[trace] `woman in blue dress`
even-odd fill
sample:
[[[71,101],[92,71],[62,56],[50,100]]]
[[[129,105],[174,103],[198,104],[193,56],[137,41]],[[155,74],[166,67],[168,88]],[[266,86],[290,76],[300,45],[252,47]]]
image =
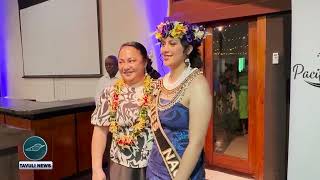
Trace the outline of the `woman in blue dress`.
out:
[[[170,72],[163,77],[159,82],[159,91],[156,100],[156,104],[152,118],[152,126],[155,142],[153,145],[147,168],[147,179],[152,180],[166,180],[170,179],[179,180],[185,180],[189,179],[196,180],[205,180],[204,161],[204,155],[203,150],[205,138],[212,109],[212,99],[207,81],[200,70],[202,63],[198,49],[205,35],[205,29],[200,26],[169,20],[157,26],[156,37],[161,44],[161,54],[165,65],[170,68]]]

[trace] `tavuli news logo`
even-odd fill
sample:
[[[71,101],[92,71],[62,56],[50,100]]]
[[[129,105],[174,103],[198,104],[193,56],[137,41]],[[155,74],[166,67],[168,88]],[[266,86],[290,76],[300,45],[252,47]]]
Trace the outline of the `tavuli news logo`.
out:
[[[23,151],[26,158],[30,160],[31,161],[19,161],[19,169],[51,169],[53,168],[53,164],[52,161],[39,161],[42,160],[44,158],[47,153],[48,149],[47,145],[44,139],[38,136],[32,136],[27,139],[26,140],[23,145]]]

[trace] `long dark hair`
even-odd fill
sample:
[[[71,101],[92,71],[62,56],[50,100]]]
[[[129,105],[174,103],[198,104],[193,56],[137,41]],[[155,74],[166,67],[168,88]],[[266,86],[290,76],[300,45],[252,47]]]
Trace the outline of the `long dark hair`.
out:
[[[187,49],[189,45],[190,45],[194,48],[193,49],[189,55],[188,56],[188,57],[190,61],[190,66],[193,68],[202,68],[203,64],[199,50],[199,45],[194,45],[190,44],[189,43],[183,40],[181,40],[181,43],[185,51]]]
[[[152,67],[152,61],[148,56],[148,54],[146,49],[141,43],[134,41],[130,41],[132,42],[127,42],[121,45],[120,50],[124,47],[127,46],[133,47],[138,50],[141,54],[143,58],[147,63],[146,70],[149,75],[154,79],[158,79],[161,75]]]

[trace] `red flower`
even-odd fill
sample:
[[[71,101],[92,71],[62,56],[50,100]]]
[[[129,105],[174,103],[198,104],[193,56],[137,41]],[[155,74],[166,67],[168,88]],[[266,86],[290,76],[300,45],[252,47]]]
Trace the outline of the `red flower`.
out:
[[[115,111],[117,110],[118,104],[116,103],[115,102],[112,106],[112,110]]]
[[[118,142],[119,145],[123,145],[124,143],[122,139],[119,139]]]
[[[119,95],[115,93],[113,96],[114,100],[118,101],[119,99]]]
[[[143,101],[144,99],[143,104],[144,105],[148,104],[149,99],[147,95],[143,97]]]

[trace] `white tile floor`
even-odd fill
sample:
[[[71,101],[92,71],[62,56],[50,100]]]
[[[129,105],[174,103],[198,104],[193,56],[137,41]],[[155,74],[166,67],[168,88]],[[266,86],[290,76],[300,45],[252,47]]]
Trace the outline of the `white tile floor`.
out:
[[[233,175],[227,174],[222,172],[211,170],[206,169],[206,179],[211,180],[253,180],[253,179],[241,177]]]

